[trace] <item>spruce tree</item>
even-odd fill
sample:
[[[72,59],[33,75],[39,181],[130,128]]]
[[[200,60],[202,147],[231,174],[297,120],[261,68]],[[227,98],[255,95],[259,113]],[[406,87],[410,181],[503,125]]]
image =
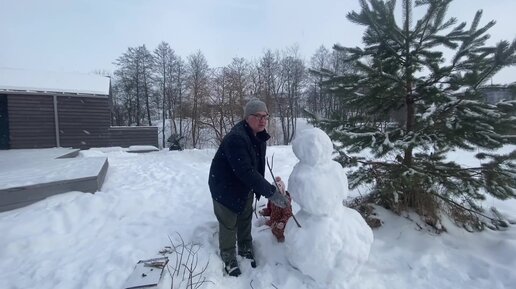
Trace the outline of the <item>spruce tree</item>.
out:
[[[328,90],[343,101],[351,110],[359,113],[336,116],[330,119],[317,119],[316,124],[325,130],[335,142],[340,155],[339,160],[344,166],[352,168],[349,178],[351,189],[367,183],[373,187],[370,199],[397,212],[411,209],[420,214],[427,223],[438,228],[444,212],[469,229],[480,229],[491,220],[484,212],[480,201],[488,194],[500,199],[516,197],[516,150],[503,156],[494,152],[503,146],[516,143],[516,101],[505,101],[492,105],[486,103],[478,89],[499,70],[516,63],[516,41],[500,41],[494,46],[486,46],[487,32],[496,22],[480,25],[482,12],[478,11],[470,25],[445,16],[451,0],[402,0],[402,16],[398,24],[395,15],[396,1],[360,0],[361,11],[348,13],[347,19],[365,27],[363,47],[347,48],[335,44],[334,50],[344,51],[355,68],[353,73],[332,76],[324,83]],[[491,152],[475,154],[482,164],[476,167],[468,167],[447,159],[447,154],[455,149],[474,150],[481,149]],[[413,23],[413,6],[427,11],[421,18]],[[356,152],[371,151],[370,157],[356,157]]]

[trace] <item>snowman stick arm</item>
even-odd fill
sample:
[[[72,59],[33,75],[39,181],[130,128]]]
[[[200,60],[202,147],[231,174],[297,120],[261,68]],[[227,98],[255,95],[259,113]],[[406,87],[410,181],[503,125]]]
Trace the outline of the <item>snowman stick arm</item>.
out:
[[[272,177],[274,183],[279,193],[280,190],[275,180],[275,177],[273,173],[271,165],[269,163],[268,157],[266,160],[267,166]],[[300,229],[301,227],[301,225],[300,224],[294,215],[295,214],[292,214],[292,218],[293,218],[296,224]],[[272,163],[273,161],[274,154],[272,157]]]

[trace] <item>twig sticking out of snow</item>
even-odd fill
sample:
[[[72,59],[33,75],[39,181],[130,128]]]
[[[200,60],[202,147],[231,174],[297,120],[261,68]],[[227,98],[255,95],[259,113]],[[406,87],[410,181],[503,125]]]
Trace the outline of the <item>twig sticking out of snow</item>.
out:
[[[198,254],[197,254],[201,247],[200,244],[192,243],[185,244],[184,240],[181,235],[177,232],[179,242],[175,243],[169,235],[169,240],[172,246],[166,246],[162,251],[161,249],[160,254],[165,254],[174,255],[175,262],[173,266],[167,264],[167,270],[172,280],[170,289],[177,289],[181,288],[192,289],[197,289],[207,282],[214,283],[208,280],[203,276],[209,264],[209,259],[202,268],[198,268],[199,264]],[[178,281],[180,281],[174,287],[174,281]]]

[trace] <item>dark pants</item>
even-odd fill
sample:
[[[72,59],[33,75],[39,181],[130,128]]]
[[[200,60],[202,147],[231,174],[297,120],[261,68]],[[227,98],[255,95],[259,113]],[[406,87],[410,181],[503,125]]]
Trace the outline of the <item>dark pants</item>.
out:
[[[252,238],[251,234],[253,205],[254,194],[250,193],[243,212],[240,214],[235,213],[217,201],[213,200],[214,213],[219,223],[219,246],[221,258],[225,262],[236,259],[235,244],[238,243],[238,248],[239,252],[243,252],[252,251]]]

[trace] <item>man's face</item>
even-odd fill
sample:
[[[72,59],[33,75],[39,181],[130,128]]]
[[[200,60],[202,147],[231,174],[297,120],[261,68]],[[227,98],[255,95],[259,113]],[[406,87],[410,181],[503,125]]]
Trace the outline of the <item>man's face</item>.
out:
[[[255,134],[262,131],[266,128],[268,122],[269,116],[267,112],[257,112],[257,113],[249,115],[246,120],[249,125]]]

